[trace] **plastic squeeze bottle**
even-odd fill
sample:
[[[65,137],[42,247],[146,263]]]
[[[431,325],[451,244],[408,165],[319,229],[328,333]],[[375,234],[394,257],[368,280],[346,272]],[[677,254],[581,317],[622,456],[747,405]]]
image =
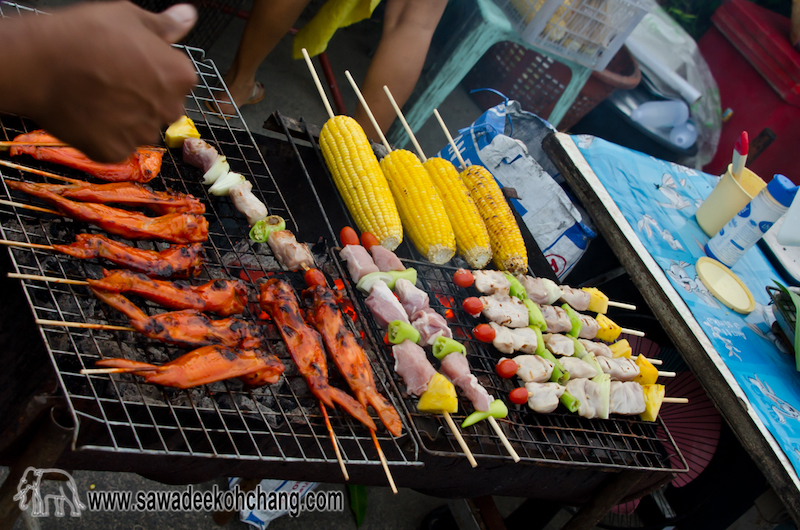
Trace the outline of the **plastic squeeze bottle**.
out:
[[[712,238],[704,247],[705,252],[708,256],[721,262],[731,268],[751,246],[756,243],[788,209],[799,189],[788,178],[777,173],[765,188]]]
[[[672,127],[680,125],[684,123],[688,120],[690,113],[689,108],[685,102],[678,100],[662,100],[660,101],[649,101],[643,103],[633,110],[630,117],[634,121],[646,127]]]
[[[783,245],[790,246],[800,246],[800,196],[796,195],[779,231],[776,238],[777,242]]]

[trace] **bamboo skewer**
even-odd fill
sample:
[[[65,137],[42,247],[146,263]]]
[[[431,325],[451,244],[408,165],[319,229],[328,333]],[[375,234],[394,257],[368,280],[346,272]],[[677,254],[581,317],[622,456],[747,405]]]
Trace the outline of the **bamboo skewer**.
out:
[[[5,160],[0,160],[0,165],[37,175],[73,183],[85,183],[82,181],[59,175],[46,171],[28,167]]]
[[[400,108],[387,85],[383,85],[383,89],[387,96],[397,116],[404,128],[409,138],[414,146],[418,156],[422,163],[426,162],[427,158],[424,153],[414,133],[411,129]],[[505,434],[502,430],[494,417],[489,416],[489,422],[491,426],[512,458],[514,462],[520,462],[520,457],[511,445]]]
[[[104,374],[125,373],[129,373],[143,371],[156,371],[160,368],[157,365],[152,367],[132,368],[104,368],[82,369],[78,372],[82,375],[95,375]]]
[[[644,337],[645,333],[641,331],[621,327],[620,330],[621,333],[627,334],[640,337]]]
[[[48,147],[71,147],[67,144],[62,142],[40,142],[32,141],[28,142],[10,141],[0,141],[0,151],[8,150],[12,147],[19,146]]]
[[[24,242],[20,242],[8,240],[0,240],[0,244],[8,246],[23,248],[28,248],[46,250],[54,250],[54,248],[50,245],[37,244]]]
[[[89,282],[82,280],[75,280],[63,278],[58,278],[45,276],[25,274],[13,273],[7,273],[7,278],[42,281],[50,283],[55,283],[77,285],[89,285]]]
[[[338,444],[338,440],[330,423],[325,404],[320,399],[319,403],[327,429],[332,441],[335,454],[339,463],[341,470],[346,481],[349,481],[349,476],[340,452]]]
[[[619,302],[609,300],[607,303],[608,306],[613,307],[630,310],[635,310],[637,309],[636,305]]]
[[[684,397],[664,397],[662,401],[662,403],[668,403],[685,404],[689,403],[689,399]]]
[[[658,376],[660,377],[673,378],[677,376],[676,372],[668,371],[658,371]]]
[[[138,331],[134,328],[125,326],[112,325],[108,324],[88,323],[63,321],[43,319],[39,319],[35,319],[35,323],[41,325],[58,326],[79,328],[86,329],[91,329],[115,331]]]
[[[0,204],[25,209],[58,215],[64,215],[59,212],[54,210],[26,204],[14,202],[15,201],[1,200],[0,198]]]
[[[389,468],[384,454],[377,438],[375,431],[373,429],[369,429],[379,456],[380,461],[389,482],[391,490],[395,495],[398,491]]]
[[[460,432],[457,428],[449,413],[447,411],[443,411],[442,413],[450,429],[469,462],[473,468],[477,467],[477,463],[475,459]]]

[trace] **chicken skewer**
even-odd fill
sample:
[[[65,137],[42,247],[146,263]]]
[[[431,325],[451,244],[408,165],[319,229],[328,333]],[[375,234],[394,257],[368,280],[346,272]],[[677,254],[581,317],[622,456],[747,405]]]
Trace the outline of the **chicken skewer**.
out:
[[[79,181],[75,181],[65,185],[25,183],[27,187],[44,191],[49,191],[65,198],[82,202],[101,203],[114,203],[129,206],[144,206],[159,215],[174,213],[193,213],[202,214],[206,211],[205,206],[200,200],[193,196],[169,190],[164,192],[155,191],[143,184],[131,182],[119,182],[103,184],[95,184]],[[22,189],[21,181],[5,179],[10,189]]]
[[[58,140],[44,131],[39,130],[26,134],[19,135],[13,139],[18,144],[10,148],[9,153],[12,156],[27,154],[39,160],[52,162],[83,171],[103,180],[112,181],[126,181],[147,182],[155,177],[160,171],[164,149],[141,147],[124,162],[117,164],[105,164],[94,162],[76,149],[69,147],[47,147],[32,145],[30,143],[51,142],[58,142]]]
[[[67,245],[45,245],[5,240],[0,240],[0,244],[17,247],[56,251],[80,259],[103,258],[115,264],[152,277],[177,277],[184,278],[194,276],[200,273],[204,259],[204,250],[201,242],[190,245],[173,245],[159,252],[132,247],[97,234],[80,233],[76,237],[76,241]]]
[[[128,211],[99,204],[74,202],[49,191],[43,190],[29,183],[20,182],[16,188],[53,204],[62,214],[77,220],[93,224],[112,234],[120,235],[129,239],[161,239],[175,243],[205,242],[208,237],[208,222],[202,215],[189,213],[173,213],[151,218],[140,213]]]
[[[49,282],[91,286],[99,290],[120,294],[132,293],[170,309],[177,310],[191,309],[215,313],[221,316],[228,316],[241,313],[247,303],[247,288],[241,280],[213,280],[204,284],[195,286],[153,279],[143,274],[125,270],[104,271],[105,278],[99,279],[77,280],[25,274],[8,273],[8,278],[25,279]]]

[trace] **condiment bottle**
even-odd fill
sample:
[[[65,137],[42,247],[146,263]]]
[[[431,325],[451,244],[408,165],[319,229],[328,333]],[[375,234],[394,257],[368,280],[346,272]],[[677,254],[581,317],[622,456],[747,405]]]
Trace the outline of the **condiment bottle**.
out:
[[[721,262],[731,268],[751,246],[756,243],[788,209],[798,190],[788,178],[780,174],[776,174],[766,187],[710,240],[704,247],[705,252],[708,256]]]

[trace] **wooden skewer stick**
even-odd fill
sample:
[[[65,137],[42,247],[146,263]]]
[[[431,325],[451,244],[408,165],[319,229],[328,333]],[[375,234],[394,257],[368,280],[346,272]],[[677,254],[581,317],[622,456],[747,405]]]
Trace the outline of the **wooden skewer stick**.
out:
[[[641,331],[631,329],[627,328],[620,328],[621,332],[622,333],[640,337],[644,337],[645,333]]]
[[[40,142],[32,141],[28,142],[8,141],[0,141],[0,151],[8,150],[12,147],[17,146],[49,147],[69,147],[69,145],[65,143],[61,142]]]
[[[59,212],[54,210],[26,204],[5,200],[0,200],[0,204],[5,205],[36,211],[53,214],[61,216],[62,214]]]
[[[662,365],[663,363],[663,361],[659,359],[651,358],[647,358],[647,359],[651,364],[656,365]]]
[[[390,471],[384,454],[377,438],[375,431],[373,429],[369,429],[371,434],[380,459],[381,463],[390,485],[391,490],[395,495],[398,491]]]
[[[32,168],[4,160],[0,160],[0,165],[26,172],[58,180],[74,183],[85,183],[77,179],[74,179],[55,174],[47,171]]]
[[[349,70],[345,70],[345,75],[351,85],[367,115],[371,123],[378,134],[384,147],[390,152],[393,150],[378,124],[372,112],[358,86],[355,82],[350,73]]]
[[[8,240],[0,240],[0,244],[8,246],[18,247],[23,248],[29,248],[47,250],[54,250],[52,246],[50,245],[37,244],[24,242],[20,242]]]
[[[459,162],[461,168],[464,169],[466,168],[466,164],[452,136],[444,122],[438,110],[434,108],[433,113],[437,119],[445,135]]]
[[[449,413],[447,411],[443,411],[443,415],[450,429],[468,460],[470,464],[473,468],[477,467],[477,463],[469,448],[463,438],[460,432],[457,428]]]
[[[45,319],[37,319],[35,319],[35,324],[44,325],[69,327],[88,329],[106,330],[115,331],[138,331],[134,328],[125,326],[121,326],[106,324],[87,323],[51,320]]]
[[[666,371],[658,371],[658,376],[660,377],[673,378],[677,376],[676,372]]]
[[[325,404],[320,399],[319,403],[327,429],[332,441],[334,450],[336,456],[345,480],[349,482],[349,476],[340,452],[338,444],[338,440],[330,423]]]
[[[306,49],[304,47],[301,51],[322,100],[330,119],[335,116],[326,94]]]
[[[384,84],[383,89],[387,96],[400,121],[413,144],[422,163],[426,162],[427,158],[420,146],[415,135],[409,125],[391,92],[388,87]]]
[[[670,403],[685,404],[689,403],[689,402],[688,398],[670,397],[664,397],[662,401],[662,403]]]
[[[630,310],[635,310],[638,308],[634,305],[620,302],[612,301],[608,300],[607,305],[611,307],[615,307]]]
[[[9,272],[7,276],[14,279],[23,279],[41,281],[52,283],[56,283],[78,285],[89,285],[88,281],[80,280],[75,280],[63,278],[59,278],[44,276],[25,274],[13,273]]]
[[[497,422],[493,416],[489,416],[488,420],[489,420],[491,426],[500,439],[504,446],[511,456],[514,462],[519,462],[520,458],[518,454],[511,445],[509,441]]]
[[[105,368],[85,369],[81,369],[79,373],[83,375],[113,374],[114,373],[128,373],[144,371],[155,371],[159,369],[158,365],[153,367],[131,368]]]

